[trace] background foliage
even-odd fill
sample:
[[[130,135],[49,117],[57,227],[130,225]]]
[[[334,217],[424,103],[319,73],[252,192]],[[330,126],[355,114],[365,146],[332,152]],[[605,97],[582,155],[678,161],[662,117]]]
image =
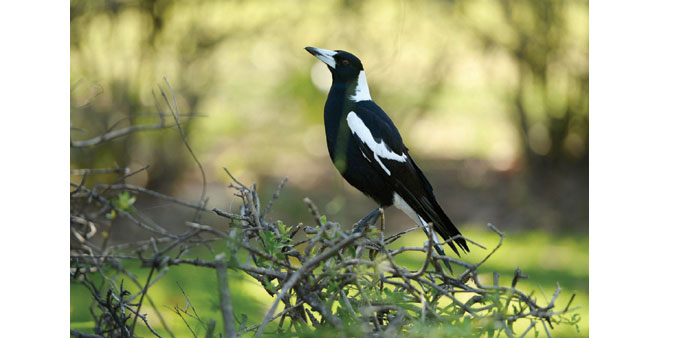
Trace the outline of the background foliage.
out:
[[[233,199],[225,184],[224,166],[243,182],[258,182],[258,187],[270,189],[286,175],[291,182],[274,209],[278,219],[294,224],[308,216],[300,201],[307,194],[332,218],[346,224],[372,209],[373,204],[342,181],[328,160],[322,126],[322,109],[329,83],[327,70],[301,48],[309,45],[351,51],[363,59],[374,99],[392,116],[413,154],[431,180],[442,205],[463,230],[491,221],[500,228],[527,232],[519,237],[532,244],[524,254],[537,258],[536,274],[556,271],[565,290],[572,282],[588,310],[587,262],[588,184],[588,1],[580,1],[244,1],[71,1],[71,140],[83,140],[123,126],[156,122],[158,111],[153,93],[165,75],[176,91],[179,107],[189,120],[183,125],[193,148],[207,171],[209,207],[227,208]],[[192,200],[199,198],[201,179],[194,161],[187,155],[176,129],[160,133],[135,133],[95,147],[71,147],[71,169],[123,167],[148,169],[127,179],[131,183]],[[137,209],[175,228],[192,212],[139,195]],[[112,231],[113,240],[130,239],[141,235],[125,224]],[[387,211],[392,232],[410,223],[399,212]],[[80,323],[79,292],[73,291],[72,319]],[[87,177],[86,186],[118,178],[118,174]],[[571,245],[540,247],[535,238],[551,238],[550,243],[568,241]],[[589,331],[585,322],[581,334]]]

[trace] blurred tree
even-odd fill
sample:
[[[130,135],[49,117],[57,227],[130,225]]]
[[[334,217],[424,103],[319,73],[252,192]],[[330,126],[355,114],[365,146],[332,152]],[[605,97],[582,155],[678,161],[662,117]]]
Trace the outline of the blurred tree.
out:
[[[174,90],[181,113],[191,116],[183,126],[212,180],[223,178],[223,165],[245,180],[262,182],[262,178],[290,176],[292,183],[310,191],[344,186],[327,161],[321,117],[326,88],[320,86],[328,72],[301,49],[308,45],[353,51],[364,60],[373,97],[391,114],[415,155],[425,167],[426,158],[456,161],[451,193],[460,194],[459,180],[481,180],[464,189],[487,185],[492,176],[464,172],[463,160],[479,160],[498,175],[516,176],[520,187],[511,191],[514,200],[526,200],[522,172],[532,178],[531,191],[544,195],[536,205],[551,205],[563,191],[562,184],[551,184],[550,177],[581,187],[582,192],[570,194],[583,205],[573,210],[585,211],[588,156],[588,0],[405,1],[389,0],[367,2],[334,0],[248,2],[163,0],[149,1],[112,0],[101,2],[71,0],[71,140],[81,140],[129,125],[154,123],[160,110],[152,94],[166,75]],[[170,194],[187,178],[197,179],[193,161],[185,153],[177,130],[163,133],[143,133],[125,136],[115,142],[88,148],[71,148],[72,168],[129,166],[135,169],[149,164],[147,187]],[[519,204],[501,209],[524,209]],[[452,216],[460,218],[470,211],[466,210]],[[486,196],[500,196],[498,190]]]
[[[584,41],[569,39],[583,33],[584,27],[574,27],[574,13],[569,9],[579,1],[549,1],[541,0],[517,1],[499,0],[502,22],[508,27],[505,35],[497,34],[497,28],[483,25],[469,26],[489,47],[500,47],[513,56],[518,74],[517,87],[507,93],[515,114],[514,120],[521,136],[522,149],[531,176],[535,178],[544,177],[556,168],[575,165],[581,168],[588,167],[588,51],[582,43],[588,44],[588,35]],[[579,54],[575,55],[575,47],[580,47]],[[583,40],[583,36],[576,37]]]

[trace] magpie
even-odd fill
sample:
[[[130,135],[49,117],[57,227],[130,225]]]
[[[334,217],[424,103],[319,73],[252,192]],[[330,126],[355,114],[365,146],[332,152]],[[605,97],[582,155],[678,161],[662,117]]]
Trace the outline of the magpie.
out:
[[[410,155],[395,125],[389,117],[371,98],[363,65],[355,55],[341,50],[330,50],[312,47],[304,47],[308,52],[326,64],[332,76],[332,84],[328,94],[324,109],[324,122],[328,151],[331,159],[337,169],[347,182],[381,205],[357,224],[356,231],[370,219],[381,214],[383,208],[393,205],[402,211],[429,234],[426,227],[430,222],[435,231],[432,235],[435,249],[440,255],[444,255],[441,242],[435,233],[439,233],[445,240],[455,237],[449,244],[453,251],[459,256],[455,243],[465,252],[469,251],[468,244],[437,202],[431,185]]]

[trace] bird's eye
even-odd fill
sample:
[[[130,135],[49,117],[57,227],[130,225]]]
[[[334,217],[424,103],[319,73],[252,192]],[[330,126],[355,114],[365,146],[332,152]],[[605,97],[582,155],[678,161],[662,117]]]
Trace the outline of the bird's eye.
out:
[[[344,59],[340,61],[340,63],[342,66],[346,66],[349,65],[349,60],[345,59]]]

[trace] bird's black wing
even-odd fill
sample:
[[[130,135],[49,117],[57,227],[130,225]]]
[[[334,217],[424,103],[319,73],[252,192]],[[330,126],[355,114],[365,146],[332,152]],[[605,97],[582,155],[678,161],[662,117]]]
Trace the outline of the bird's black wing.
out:
[[[426,222],[433,222],[434,229],[446,240],[460,234],[454,225],[438,204],[434,196],[432,186],[409,154],[395,125],[379,106],[371,101],[358,102],[353,112],[356,116],[347,117],[348,122],[363,156],[367,159],[369,163],[403,200]],[[463,250],[468,251],[468,247],[464,238],[458,237],[455,241]],[[455,253],[459,254],[453,242],[449,242]],[[367,136],[368,132],[372,136],[372,140]],[[368,129],[363,131],[362,126]]]

